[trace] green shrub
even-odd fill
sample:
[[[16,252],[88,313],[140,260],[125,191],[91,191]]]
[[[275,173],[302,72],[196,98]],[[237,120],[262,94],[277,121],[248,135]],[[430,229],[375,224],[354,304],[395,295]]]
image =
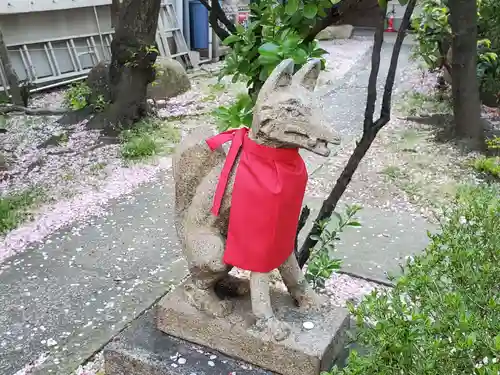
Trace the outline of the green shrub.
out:
[[[441,69],[444,63],[451,64],[446,58],[448,50],[451,45],[452,36],[449,21],[449,15],[448,0],[423,0],[420,13],[413,17],[412,24],[417,42],[415,49],[415,54],[423,59],[431,71]],[[500,2],[496,0],[477,0],[478,10],[478,20],[480,41],[478,39],[477,74],[482,91],[494,95],[500,93],[500,63],[497,55],[500,50]]]
[[[252,123],[252,116],[253,104],[252,100],[248,94],[240,94],[232,105],[226,107],[222,106],[218,107],[213,113],[218,121],[218,130],[223,131],[234,128],[239,128],[243,126],[251,127]]]
[[[496,96],[498,102],[498,97],[500,97],[500,60],[498,54],[492,49],[491,42],[489,39],[486,39],[478,41],[477,75],[480,86],[482,92],[490,93]]]
[[[443,219],[441,233],[429,235],[431,241],[424,253],[407,261],[403,275],[398,279],[394,288],[386,291],[375,291],[364,299],[357,308],[350,307],[358,326],[355,341],[368,351],[363,356],[352,350],[345,368],[332,370],[331,374],[354,375],[470,375],[498,375],[500,370],[500,190],[497,186],[464,187],[459,191],[456,202]]]
[[[412,25],[415,32],[415,37],[417,41],[415,48],[415,54],[421,57],[425,62],[431,71],[440,68],[446,56],[451,40],[451,28],[448,21],[449,13],[446,0],[423,0],[421,10],[421,12],[412,18]]]
[[[229,75],[233,76],[233,82],[237,82],[240,77],[244,77],[253,100],[257,99],[256,95],[269,75],[278,64],[285,59],[292,58],[297,68],[305,64],[309,58],[320,58],[324,65],[325,61],[323,57],[326,51],[320,48],[316,40],[309,40],[307,36],[313,28],[318,17],[325,17],[331,6],[340,0],[289,0],[285,2],[277,2],[273,0],[263,0],[256,3],[251,3],[249,23],[247,29],[240,25],[236,25],[236,32],[225,39],[224,44],[230,46],[231,50],[225,58],[225,64],[219,77]]]
[[[486,38],[491,40],[494,49],[497,53],[500,52],[500,2],[497,0],[478,0],[479,11],[480,17],[478,17],[478,33],[481,38]]]

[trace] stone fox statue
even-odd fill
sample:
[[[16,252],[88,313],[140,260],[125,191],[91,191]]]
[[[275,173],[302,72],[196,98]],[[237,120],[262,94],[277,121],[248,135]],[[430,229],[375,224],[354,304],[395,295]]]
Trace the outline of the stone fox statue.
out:
[[[224,133],[209,140],[196,138],[194,134],[180,144],[173,161],[173,171],[175,183],[175,220],[178,233],[193,281],[183,287],[187,300],[198,309],[222,318],[231,312],[232,304],[230,300],[220,299],[215,292],[216,285],[224,286],[239,295],[250,292],[253,312],[256,319],[256,327],[267,332],[279,341],[286,338],[290,331],[289,325],[274,316],[270,299],[269,272],[278,267],[286,288],[300,307],[306,309],[318,307],[318,298],[304,278],[293,253],[294,238],[290,238],[291,231],[296,230],[307,179],[304,163],[298,152],[299,147],[327,157],[330,152],[326,145],[340,143],[340,138],[322,124],[315,109],[314,89],[320,72],[320,60],[312,60],[293,75],[294,63],[289,58],[277,66],[266,81],[258,96],[254,110],[251,130],[242,129]],[[239,201],[247,201],[236,207],[236,196],[235,181],[241,181],[243,177],[235,178],[248,156],[259,159],[259,152],[267,153],[295,161],[297,166],[277,166],[271,179],[278,174],[298,171],[298,189],[287,189],[296,202],[292,212],[288,211],[288,206],[272,219],[271,225],[283,222],[288,226],[286,238],[278,239],[267,248],[254,249],[266,253],[280,263],[266,263],[265,253],[258,260],[253,253],[245,259],[242,267],[238,262],[238,249],[259,247],[259,233],[252,231],[252,222],[260,221],[252,205],[259,205],[258,200],[250,202],[253,188],[251,183],[239,182]],[[229,246],[237,215],[241,224],[247,218],[249,236],[239,236],[239,244]],[[227,274],[235,266],[251,271],[250,282],[244,282]],[[227,156],[220,145],[232,137],[232,144]],[[248,179],[262,179],[262,173],[258,175],[247,168]],[[256,154],[244,156],[247,143]],[[236,144],[238,136],[244,145],[241,151]],[[278,196],[274,198],[271,191],[271,203],[280,200]],[[274,250],[282,254],[280,258],[273,257]],[[279,161],[272,160],[270,164],[272,169]],[[212,142],[220,136],[227,138],[221,141]],[[247,200],[241,193],[246,188]],[[233,165],[226,166],[231,157]],[[282,187],[286,190],[286,180]],[[226,251],[230,251],[229,261]],[[234,213],[230,216],[231,206]]]

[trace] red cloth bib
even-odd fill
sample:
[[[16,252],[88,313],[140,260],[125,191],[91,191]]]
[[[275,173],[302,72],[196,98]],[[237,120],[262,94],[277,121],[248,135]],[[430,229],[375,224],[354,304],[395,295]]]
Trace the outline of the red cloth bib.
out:
[[[212,213],[217,216],[219,211],[231,170],[241,148],[240,160],[237,167],[232,197],[227,240],[223,259],[225,263],[248,271],[267,273],[281,265],[293,252],[297,227],[308,177],[305,164],[297,149],[273,148],[257,144],[248,137],[248,129],[242,128],[224,132],[210,138],[206,142],[212,151],[228,141],[233,140],[218,182],[213,204]]]

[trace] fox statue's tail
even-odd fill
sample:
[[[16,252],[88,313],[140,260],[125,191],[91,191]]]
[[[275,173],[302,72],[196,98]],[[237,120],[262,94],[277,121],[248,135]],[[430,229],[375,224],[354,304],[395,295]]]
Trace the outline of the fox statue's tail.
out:
[[[212,152],[204,141],[213,135],[207,128],[195,130],[180,143],[173,157],[173,174],[175,185],[175,219],[179,237],[183,240],[182,225],[182,221],[185,213],[191,204],[197,189],[204,177],[217,165],[224,162],[226,155],[222,149],[217,149]]]

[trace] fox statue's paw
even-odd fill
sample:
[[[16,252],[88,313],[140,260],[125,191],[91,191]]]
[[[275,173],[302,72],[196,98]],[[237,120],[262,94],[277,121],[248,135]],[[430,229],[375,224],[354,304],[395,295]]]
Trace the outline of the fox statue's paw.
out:
[[[215,317],[224,317],[230,314],[232,311],[233,306],[231,301],[227,300],[222,300],[218,297],[213,289],[201,289],[192,284],[187,284],[184,288],[184,293],[189,303],[199,310],[207,313]]]
[[[321,299],[305,279],[300,284],[290,290],[291,295],[302,310],[309,311],[315,311],[321,308]]]
[[[277,341],[282,341],[286,339],[290,335],[291,331],[291,327],[286,323],[280,320],[273,316],[269,318],[262,318],[257,320],[255,324],[256,328],[260,331],[265,333],[271,336]]]

